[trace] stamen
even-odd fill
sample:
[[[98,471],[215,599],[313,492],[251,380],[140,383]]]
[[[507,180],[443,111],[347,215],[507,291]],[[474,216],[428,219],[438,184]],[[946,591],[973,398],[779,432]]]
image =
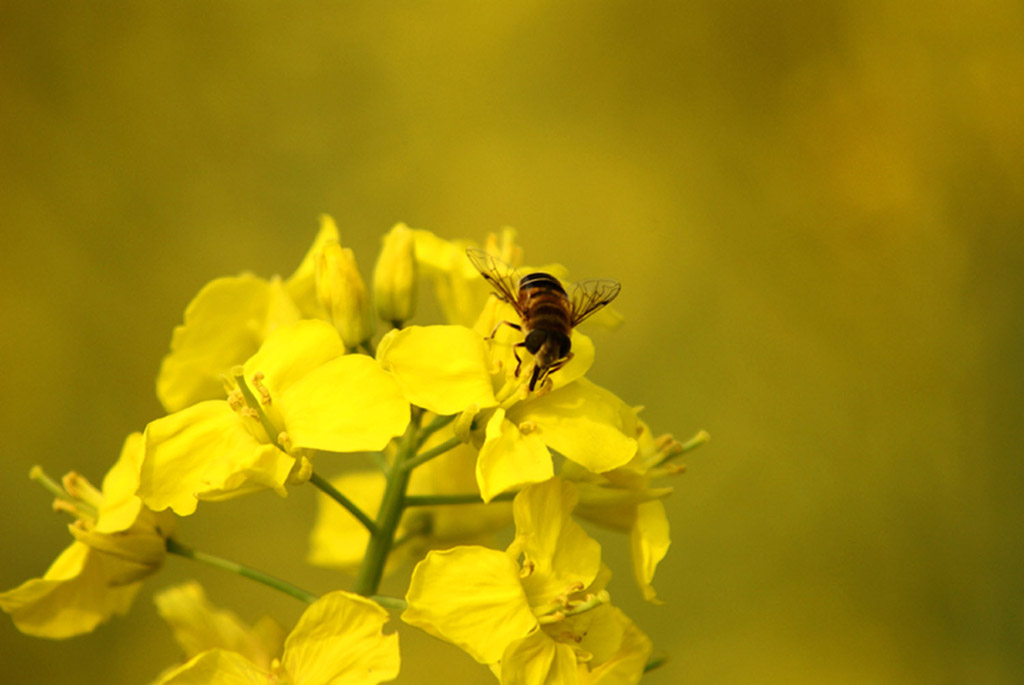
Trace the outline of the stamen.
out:
[[[64,489],[72,498],[83,502],[97,509],[103,504],[103,496],[101,491],[96,488],[86,479],[76,472],[69,472],[63,477],[62,482]]]
[[[78,516],[78,509],[75,504],[64,499],[56,498],[53,502],[52,507],[53,511],[59,513],[66,513],[74,516]]]
[[[246,406],[244,395],[236,386],[234,389],[230,390],[227,397],[227,401],[231,409],[237,412]]]
[[[253,375],[252,384],[260,396],[260,401],[263,406],[269,406],[271,403],[271,396],[269,391],[262,382],[265,376],[262,372],[258,372]]]
[[[535,564],[530,560],[525,560],[520,570],[519,574],[521,578],[526,578],[532,575],[535,569]]]
[[[560,622],[565,619],[565,614],[560,610],[553,613],[537,617],[538,623],[543,625],[548,624],[552,624]]]

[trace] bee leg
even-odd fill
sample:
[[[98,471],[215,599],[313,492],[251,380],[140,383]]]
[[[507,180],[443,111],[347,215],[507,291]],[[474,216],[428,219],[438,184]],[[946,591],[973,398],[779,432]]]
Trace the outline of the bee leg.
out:
[[[516,349],[517,348],[526,346],[525,342],[521,342],[512,346],[513,354],[517,362],[517,365],[514,374],[515,377],[518,377],[520,372],[522,361]]]
[[[493,339],[495,336],[499,328],[503,325],[507,325],[513,328],[518,331],[522,330],[521,326],[506,320],[502,320],[494,328],[491,333],[488,337],[488,339]]]
[[[559,360],[549,367],[547,374],[548,375],[562,368],[574,357],[574,353],[570,352],[567,356]]]

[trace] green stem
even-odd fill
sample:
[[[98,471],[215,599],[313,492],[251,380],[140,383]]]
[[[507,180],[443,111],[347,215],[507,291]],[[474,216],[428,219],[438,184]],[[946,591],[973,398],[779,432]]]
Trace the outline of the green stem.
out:
[[[373,520],[353,502],[337,489],[327,480],[322,477],[314,471],[308,481],[347,510],[370,532],[371,536],[377,534],[377,527]]]
[[[169,553],[175,554],[232,572],[264,584],[294,597],[307,603],[311,603],[317,600],[317,596],[292,584],[247,566],[196,550],[169,537],[166,541],[166,548]]]
[[[451,438],[443,443],[404,462],[402,468],[408,472],[438,456],[462,444],[462,440],[457,436]],[[395,466],[398,466],[397,461]]]
[[[422,427],[417,438],[416,447],[417,451],[431,435],[450,423],[455,419],[457,415],[438,415],[430,423]]]
[[[478,493],[465,493],[467,494],[436,495],[410,495],[405,498],[405,507],[420,506],[454,505],[467,504],[482,504],[483,501]],[[504,501],[509,501],[515,498],[516,492],[506,492],[492,498],[491,502]]]
[[[370,598],[384,608],[401,611],[407,608],[407,604],[404,599],[379,595],[372,595]]]
[[[376,593],[382,577],[385,563],[392,546],[399,521],[404,508],[404,499],[411,471],[404,467],[407,460],[412,453],[416,440],[421,412],[414,409],[412,419],[397,451],[392,468],[388,474],[384,493],[377,516],[376,533],[371,536],[354,584],[353,591],[364,596],[370,596]]]

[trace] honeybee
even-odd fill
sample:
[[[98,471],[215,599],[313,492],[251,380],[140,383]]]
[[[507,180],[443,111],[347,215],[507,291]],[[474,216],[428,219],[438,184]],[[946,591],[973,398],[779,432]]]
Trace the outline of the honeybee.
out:
[[[502,323],[523,332],[526,338],[512,347],[517,363],[515,374],[518,378],[522,363],[517,348],[525,347],[534,357],[534,366],[529,385],[531,392],[551,374],[561,368],[572,359],[571,344],[571,330],[613,300],[620,292],[621,284],[613,279],[593,279],[575,283],[568,294],[560,281],[549,273],[535,272],[519,277],[511,267],[496,257],[480,249],[471,248],[466,251],[470,261],[494,289],[498,298],[512,305],[521,319],[521,325],[508,321],[499,322],[491,334],[492,339]]]

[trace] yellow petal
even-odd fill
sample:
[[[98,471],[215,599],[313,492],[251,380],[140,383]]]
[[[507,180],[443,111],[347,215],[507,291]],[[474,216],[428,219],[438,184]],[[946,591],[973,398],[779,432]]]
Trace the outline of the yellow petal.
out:
[[[493,406],[495,402],[484,343],[480,336],[470,329],[460,326],[412,326],[401,330],[393,330],[386,335],[378,347],[377,356],[383,368],[393,374],[410,402],[440,415],[451,415],[462,411],[474,404],[481,408]]]
[[[298,313],[285,294],[280,282],[264,280],[250,274],[236,277],[217,278],[204,286],[186,309],[183,324],[175,328],[169,354],[164,358],[157,381],[157,395],[168,412],[177,411],[196,402],[224,396],[221,377],[256,351],[267,334],[278,326],[298,320]]]
[[[501,685],[574,685],[578,682],[577,663],[574,651],[569,645],[555,641],[542,630],[538,629],[529,635],[510,644],[502,657],[501,666]]]
[[[476,470],[477,482],[482,499],[487,502],[502,492],[525,484],[545,481],[553,476],[553,465],[550,453],[540,438],[535,433],[522,433],[516,425],[505,418],[505,411],[498,408],[488,422],[485,432],[485,441],[479,452]]]
[[[124,564],[114,557],[96,552],[82,542],[75,542],[61,554],[42,578],[29,580],[18,587],[0,594],[0,609],[8,613],[19,630],[25,634],[41,637],[59,639],[87,633],[112,616],[125,614],[141,586],[139,582],[111,587],[110,578],[121,573]]]
[[[662,603],[656,599],[656,592],[651,584],[657,564],[666,556],[670,544],[669,527],[663,504],[659,501],[641,503],[637,508],[637,518],[631,532],[631,543],[634,574],[646,600],[651,602]]]
[[[150,423],[145,430],[146,450],[140,474],[139,496],[149,508],[158,511],[170,507],[180,516],[189,515],[195,511],[198,498],[221,499],[271,487],[284,496],[283,485],[294,462],[293,458],[271,445],[261,444],[247,431],[240,418],[224,401],[206,401]]]
[[[267,672],[257,666],[240,654],[235,652],[221,649],[214,649],[199,654],[183,665],[163,675],[156,685],[270,685],[271,681]]]
[[[426,230],[414,229],[415,254],[422,273],[431,277],[445,319],[448,323],[470,326],[475,321],[489,293],[489,288],[466,256],[466,249],[471,244],[465,241],[447,241]]]
[[[635,415],[613,394],[584,379],[513,407],[509,412],[509,418],[518,424],[527,421],[536,424],[539,437],[551,448],[596,473],[616,468],[628,462],[637,451],[637,441],[631,436],[636,434]]]
[[[577,501],[575,486],[559,478],[554,478],[547,482],[527,487],[516,496],[513,509],[516,526],[516,538],[509,550],[523,553],[533,566],[533,572],[522,581],[532,605],[541,605],[567,593],[589,587],[597,576],[601,568],[601,546],[586,534],[572,518],[572,511]]]
[[[397,634],[383,635],[383,627],[389,617],[388,612],[373,601],[348,592],[336,591],[325,595],[307,608],[286,641],[282,663],[295,684],[349,684],[370,685],[394,679],[398,675],[400,660]]]
[[[403,621],[460,647],[480,663],[491,663],[499,659],[509,643],[526,635],[538,625],[520,583],[518,566],[507,554],[486,548],[466,546],[431,552],[414,570],[406,597],[408,607],[402,614]]]
[[[317,235],[296,271],[286,280],[285,287],[288,294],[298,307],[304,318],[312,318],[323,319],[326,315],[317,295],[316,289],[315,260],[316,256],[326,244],[339,242],[339,234],[334,220],[326,214],[320,217],[320,227]]]
[[[404,433],[410,419],[410,407],[393,377],[381,369],[373,359],[365,355],[354,354],[337,358],[319,367],[288,389],[278,405],[288,435],[295,446],[338,452],[369,451],[380,450],[394,437]]]
[[[344,345],[334,328],[326,322],[317,320],[304,320],[281,328],[269,335],[258,351],[244,363],[245,379],[251,383],[255,373],[262,373],[264,378],[261,382],[269,392],[272,403],[297,382],[322,365],[344,354]]]
[[[139,483],[139,472],[144,454],[144,441],[142,433],[136,432],[127,436],[118,460],[104,478],[102,488],[104,500],[99,512],[95,531],[101,533],[108,533],[126,530],[134,524],[142,506],[142,502],[136,495]]]
[[[610,656],[598,656],[589,664],[580,666],[580,677],[579,681],[581,685],[634,685],[640,681],[653,648],[650,640],[642,631],[617,608],[609,606],[596,610],[605,613],[615,625],[618,636],[618,645]],[[605,629],[589,630],[581,643],[581,648],[600,654],[605,649],[595,647],[592,640],[610,636],[607,628],[611,625],[606,625]]]
[[[175,639],[182,648],[186,659],[190,659],[204,651],[219,648],[240,653],[261,668],[269,668],[271,660],[279,652],[284,640],[284,631],[272,621],[264,621],[260,632],[248,627],[232,612],[217,608],[208,602],[202,588],[198,583],[192,581],[165,589],[154,596],[158,612],[171,628]]]

